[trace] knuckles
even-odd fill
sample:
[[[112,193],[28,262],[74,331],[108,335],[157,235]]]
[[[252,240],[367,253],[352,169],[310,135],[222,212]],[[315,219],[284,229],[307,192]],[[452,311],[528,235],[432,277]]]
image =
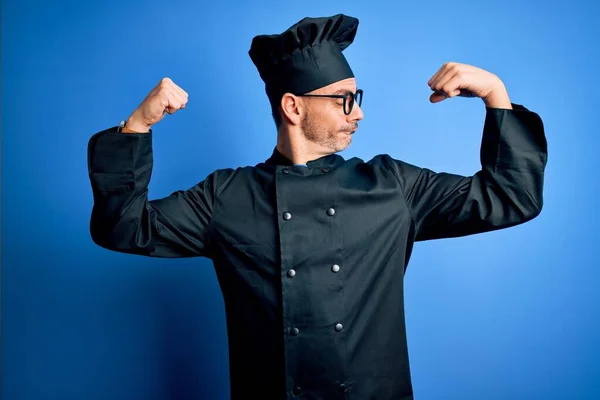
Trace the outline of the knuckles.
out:
[[[160,91],[164,91],[170,88],[171,87],[171,83],[169,81],[161,80],[158,87]]]
[[[174,88],[175,84],[174,83],[170,78],[166,77],[162,79],[161,80],[158,86],[159,90],[165,90]]]
[[[462,71],[462,64],[455,62],[445,62],[443,66],[443,70],[455,73]]]

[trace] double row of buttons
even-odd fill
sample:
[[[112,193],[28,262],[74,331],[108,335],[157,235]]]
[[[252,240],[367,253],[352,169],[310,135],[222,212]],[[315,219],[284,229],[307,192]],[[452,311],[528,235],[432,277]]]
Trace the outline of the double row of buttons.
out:
[[[303,393],[301,387],[296,386],[292,391],[293,396],[299,396]],[[283,212],[283,219],[287,221],[292,220],[292,214],[289,212]],[[337,332],[341,332],[344,328],[341,323],[336,323],[333,329]],[[328,208],[325,212],[330,217],[335,215],[336,211],[334,208]],[[298,328],[294,327],[295,328],[290,329],[290,334],[293,336],[297,336],[300,332]],[[340,271],[340,265],[334,264],[331,268],[332,272],[336,273]],[[292,278],[296,275],[296,271],[294,269],[290,269],[287,273],[288,277]],[[339,385],[339,389],[343,392],[347,391],[347,386],[343,383]],[[282,171],[285,174],[289,174],[291,169],[287,168],[283,168]],[[322,173],[326,173],[330,170],[324,167],[320,169]]]
[[[343,326],[341,323],[337,323],[334,327],[335,332],[340,332],[343,330]],[[328,208],[325,213],[329,216],[335,215],[335,208]],[[292,328],[289,333],[293,336],[297,336],[299,333],[299,328]],[[340,271],[340,265],[334,264],[331,268],[332,272],[336,273]],[[290,269],[287,273],[288,277],[292,278],[296,275],[296,271],[294,269]],[[283,215],[284,220],[289,220],[292,218],[291,213],[285,212]]]

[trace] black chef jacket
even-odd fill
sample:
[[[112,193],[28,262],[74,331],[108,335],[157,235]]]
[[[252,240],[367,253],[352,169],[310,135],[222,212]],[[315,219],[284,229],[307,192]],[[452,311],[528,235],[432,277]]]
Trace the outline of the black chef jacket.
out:
[[[403,277],[415,241],[464,236],[513,226],[533,219],[541,212],[544,170],[547,162],[547,145],[542,122],[539,115],[513,103],[514,110],[486,108],[481,151],[481,170],[472,176],[438,173],[380,154],[366,162],[357,158],[346,160],[336,153],[308,162],[307,167],[296,166],[275,150],[269,159],[254,166],[216,170],[192,188],[175,192],[166,198],[148,200],[148,187],[153,166],[152,134],[122,134],[111,128],[93,135],[88,145],[89,171],[94,201],[90,228],[93,242],[109,250],[153,257],[206,257],[212,259],[224,299],[229,340],[231,399],[344,399],[413,400],[405,327]]]

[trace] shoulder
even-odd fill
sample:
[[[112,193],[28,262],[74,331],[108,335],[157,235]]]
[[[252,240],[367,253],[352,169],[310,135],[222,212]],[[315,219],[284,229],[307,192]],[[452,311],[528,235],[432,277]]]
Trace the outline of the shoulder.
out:
[[[358,168],[360,169],[364,169],[383,170],[390,171],[394,170],[397,163],[401,163],[403,162],[394,158],[390,155],[385,153],[375,155],[368,159],[363,159],[358,157],[354,157],[347,160],[344,163],[345,166]]]
[[[209,182],[217,196],[221,194],[229,188],[239,189],[241,186],[245,186],[252,182],[258,182],[266,177],[270,173],[266,173],[264,164],[259,164],[254,166],[243,166],[219,168],[210,173],[206,179]]]
[[[409,162],[396,158],[391,155],[386,153],[378,154],[365,161],[358,158],[347,160],[354,162],[358,170],[369,173],[384,176],[388,178],[393,177],[404,185],[406,181],[414,179],[422,173],[425,169]]]

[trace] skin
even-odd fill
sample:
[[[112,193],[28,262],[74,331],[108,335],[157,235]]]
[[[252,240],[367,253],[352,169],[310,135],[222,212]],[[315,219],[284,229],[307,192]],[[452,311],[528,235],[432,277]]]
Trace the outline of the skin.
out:
[[[287,93],[281,99],[280,108],[282,122],[277,135],[277,149],[292,162],[302,164],[315,159],[344,150],[351,144],[352,136],[358,129],[358,122],[365,117],[357,103],[349,115],[343,113],[343,99],[302,97]],[[503,82],[494,74],[471,65],[451,62],[445,64],[428,80],[428,85],[433,92],[429,97],[430,103],[438,103],[454,97],[480,97],[487,108],[513,109]],[[184,108],[188,101],[188,93],[178,86],[169,78],[163,78],[128,118],[123,133],[148,133],[153,125],[159,122],[168,114],[172,114]],[[336,92],[356,91],[356,80],[351,78],[336,82],[309,93],[312,94],[336,94]]]

